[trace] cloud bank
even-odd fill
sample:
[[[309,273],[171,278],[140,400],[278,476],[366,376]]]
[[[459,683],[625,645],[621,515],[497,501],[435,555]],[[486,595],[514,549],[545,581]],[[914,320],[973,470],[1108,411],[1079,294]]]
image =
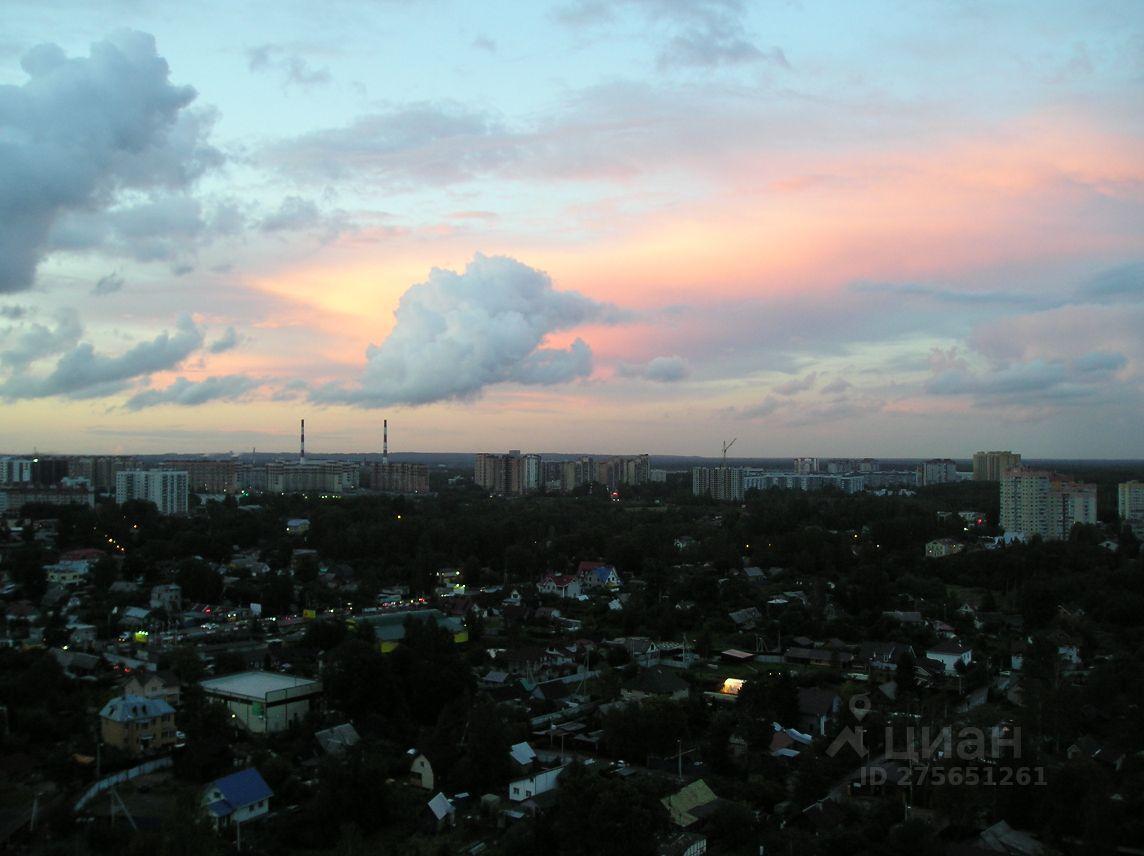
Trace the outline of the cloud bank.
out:
[[[211,377],[198,382],[179,377],[167,387],[160,389],[147,389],[137,393],[128,399],[124,406],[129,410],[137,410],[162,405],[195,406],[218,401],[232,401],[240,398],[259,386],[259,381],[244,375],[235,374]]]
[[[110,356],[97,352],[92,344],[83,341],[61,354],[51,371],[46,374],[33,374],[23,371],[12,371],[0,385],[0,397],[7,399],[31,399],[61,396],[76,398],[93,398],[122,391],[130,381],[156,372],[174,369],[203,345],[203,333],[188,316],[178,320],[174,333],[163,331],[154,338],[136,345],[119,355]],[[60,326],[66,329],[67,319],[63,319]],[[46,356],[42,348],[39,356]]]

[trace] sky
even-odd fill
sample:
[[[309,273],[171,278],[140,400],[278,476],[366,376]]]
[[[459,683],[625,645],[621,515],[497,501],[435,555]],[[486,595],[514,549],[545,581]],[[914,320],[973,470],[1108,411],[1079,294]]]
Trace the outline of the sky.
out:
[[[528,451],[716,455],[731,437],[739,456],[965,457],[979,449],[1015,449],[1027,457],[1144,458],[1144,3],[945,0],[632,0],[225,2],[7,0],[0,7],[0,452],[208,452],[295,449],[298,418],[307,418],[309,453],[379,450],[382,418],[390,421],[390,451]]]

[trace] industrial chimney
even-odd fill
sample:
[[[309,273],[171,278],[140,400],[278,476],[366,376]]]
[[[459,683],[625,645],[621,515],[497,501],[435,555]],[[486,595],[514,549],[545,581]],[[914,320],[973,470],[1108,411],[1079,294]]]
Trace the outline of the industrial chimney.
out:
[[[301,418],[300,445],[300,464],[305,464],[305,420]]]
[[[383,456],[382,463],[388,465],[388,422],[386,418],[383,422]]]

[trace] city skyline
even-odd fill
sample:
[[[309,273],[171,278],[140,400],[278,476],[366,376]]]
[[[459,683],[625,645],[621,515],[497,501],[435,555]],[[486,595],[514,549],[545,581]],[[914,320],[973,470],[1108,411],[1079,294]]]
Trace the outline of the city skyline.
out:
[[[298,416],[308,420],[315,453],[380,449],[382,418],[389,418],[391,451],[456,453],[532,449],[717,457],[720,441],[737,436],[736,460],[800,455],[920,458],[1014,448],[1027,459],[1144,459],[1144,112],[1144,7],[1131,4],[766,4],[722,0],[463,4],[438,0],[406,4],[339,2],[326,11],[279,4],[37,3],[11,0],[0,16],[0,210],[8,211],[0,244],[0,447],[11,453],[165,453],[295,449]]]

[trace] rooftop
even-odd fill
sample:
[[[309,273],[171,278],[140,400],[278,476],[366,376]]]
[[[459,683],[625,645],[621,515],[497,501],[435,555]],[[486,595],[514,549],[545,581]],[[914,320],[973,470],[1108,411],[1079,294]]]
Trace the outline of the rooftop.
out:
[[[261,699],[273,692],[311,686],[321,687],[321,682],[312,679],[272,672],[251,671],[204,680],[200,684],[205,691]]]

